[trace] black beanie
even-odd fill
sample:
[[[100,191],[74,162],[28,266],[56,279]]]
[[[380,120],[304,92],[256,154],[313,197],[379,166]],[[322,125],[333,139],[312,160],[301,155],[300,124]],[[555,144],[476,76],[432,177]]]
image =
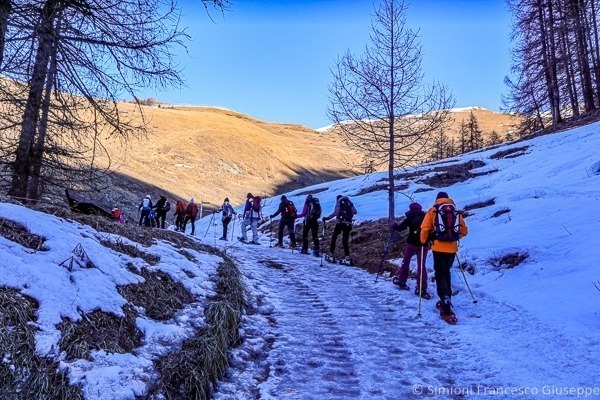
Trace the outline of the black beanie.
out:
[[[442,198],[449,198],[448,194],[445,192],[439,192],[437,195],[436,200]]]
[[[253,198],[254,196],[250,193],[248,193],[247,196],[247,198]]]

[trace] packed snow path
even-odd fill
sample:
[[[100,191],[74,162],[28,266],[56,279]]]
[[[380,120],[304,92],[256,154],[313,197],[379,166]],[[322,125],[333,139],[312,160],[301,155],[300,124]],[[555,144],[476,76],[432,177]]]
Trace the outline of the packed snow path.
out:
[[[376,399],[422,398],[426,397],[447,398],[479,397],[512,398],[514,394],[497,392],[501,390],[520,390],[537,391],[540,397],[562,398],[556,387],[591,387],[599,385],[600,368],[588,346],[598,346],[598,342],[586,342],[585,338],[569,337],[542,324],[533,317],[509,304],[499,302],[476,289],[480,304],[474,305],[455,273],[453,285],[460,291],[454,300],[460,322],[454,327],[445,324],[435,311],[435,298],[423,301],[422,317],[417,318],[418,298],[409,292],[399,290],[385,278],[374,284],[374,276],[356,268],[325,263],[321,268],[320,259],[288,250],[269,248],[267,242],[260,246],[233,244],[229,249],[239,263],[256,303],[255,309],[244,321],[244,343],[234,351],[233,366],[220,386],[217,398],[349,399],[353,398]],[[430,292],[435,295],[435,284],[430,284]],[[525,398],[538,397],[533,393]]]

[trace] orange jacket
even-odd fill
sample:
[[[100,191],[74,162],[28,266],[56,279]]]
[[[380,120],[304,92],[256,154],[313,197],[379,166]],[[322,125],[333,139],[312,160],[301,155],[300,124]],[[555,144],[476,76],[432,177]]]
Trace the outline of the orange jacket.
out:
[[[436,207],[434,206],[428,210],[421,225],[420,239],[422,243],[427,243],[431,232],[435,230],[434,224],[436,216]],[[432,251],[447,253],[456,253],[458,250],[458,242],[445,242],[434,240],[431,247]],[[460,239],[468,234],[468,229],[464,220],[461,214],[459,214],[460,233],[459,235]],[[450,203],[455,205],[454,201],[448,198],[441,198],[435,201],[435,205]]]

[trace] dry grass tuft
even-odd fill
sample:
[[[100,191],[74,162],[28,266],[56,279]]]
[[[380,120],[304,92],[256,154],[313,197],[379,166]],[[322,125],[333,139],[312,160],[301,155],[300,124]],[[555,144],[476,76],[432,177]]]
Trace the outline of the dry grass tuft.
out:
[[[151,391],[150,398],[155,399],[161,398],[172,399],[210,399],[212,391],[225,372],[229,364],[229,349],[240,342],[239,331],[243,306],[244,290],[241,280],[241,275],[237,267],[229,258],[225,257],[225,261],[218,267],[217,300],[209,305],[205,310],[205,316],[208,327],[198,330],[197,334],[191,339],[184,341],[180,350],[172,353],[158,360],[156,364],[161,374],[160,380]]]
[[[354,196],[359,196],[382,190],[389,190],[389,185],[387,184],[375,184],[375,185],[361,189],[358,193],[354,194]],[[395,191],[397,191],[406,190],[409,186],[405,184],[396,184],[395,187]]]
[[[67,375],[59,369],[59,364],[55,361],[38,356],[35,352],[35,335],[36,329],[33,325],[36,321],[36,313],[39,306],[37,301],[14,290],[0,287],[0,348],[2,352],[3,359],[0,365],[0,398],[4,400],[49,399],[82,399],[81,389],[70,385]]]
[[[128,353],[141,345],[142,332],[137,328],[136,321],[137,314],[132,306],[126,304],[123,308],[124,317],[118,317],[113,314],[96,310],[88,314],[82,314],[80,321],[74,322],[65,318],[58,327],[62,334],[59,343],[60,349],[66,352],[68,360],[81,359],[92,360],[90,353],[95,350],[104,350],[109,353]]]
[[[169,275],[160,270],[152,271],[142,267],[141,274],[145,280],[145,282],[118,287],[119,293],[129,302],[139,307],[143,307],[146,311],[146,316],[154,320],[163,321],[173,318],[175,313],[194,301],[194,297],[191,293],[183,284],[172,279]]]
[[[115,243],[110,240],[105,240],[101,239],[100,242],[103,246],[124,254],[128,255],[134,258],[140,258],[147,262],[150,265],[157,265],[160,261],[160,257],[146,252],[139,249],[139,247],[134,245],[126,244],[121,240],[117,240]]]
[[[329,190],[329,188],[319,188],[317,189],[309,190],[305,191],[295,194],[295,196],[299,196],[300,197],[302,196],[315,195]]]
[[[11,241],[19,244],[25,247],[38,251],[44,251],[46,250],[43,245],[46,239],[42,237],[29,232],[26,228],[12,221],[6,219],[0,218],[0,235]]]
[[[517,252],[519,251],[501,255],[497,255],[493,257],[488,260],[489,264],[493,266],[495,270],[510,269],[514,268],[522,263],[529,258],[529,254],[526,252]]]
[[[509,208],[505,208],[505,209],[500,210],[496,212],[491,216],[494,218],[496,218],[504,214],[506,214],[510,212],[511,210]]]

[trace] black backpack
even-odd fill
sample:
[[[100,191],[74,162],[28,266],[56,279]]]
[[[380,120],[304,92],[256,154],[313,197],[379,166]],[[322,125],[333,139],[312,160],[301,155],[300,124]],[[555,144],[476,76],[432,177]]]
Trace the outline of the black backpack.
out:
[[[282,213],[282,218],[288,220],[296,219],[297,215],[297,210],[293,202],[294,201],[288,200]]]
[[[436,215],[434,223],[434,238],[439,241],[448,242],[455,242],[459,240],[460,232],[460,221],[459,212],[452,203],[443,203],[435,206],[436,210]]]
[[[317,220],[321,217],[322,213],[322,209],[318,198],[313,197],[312,201],[308,204],[307,220]]]
[[[352,202],[347,198],[342,198],[340,201],[339,214],[339,218],[343,221],[352,221],[354,215],[353,208],[354,208]]]

